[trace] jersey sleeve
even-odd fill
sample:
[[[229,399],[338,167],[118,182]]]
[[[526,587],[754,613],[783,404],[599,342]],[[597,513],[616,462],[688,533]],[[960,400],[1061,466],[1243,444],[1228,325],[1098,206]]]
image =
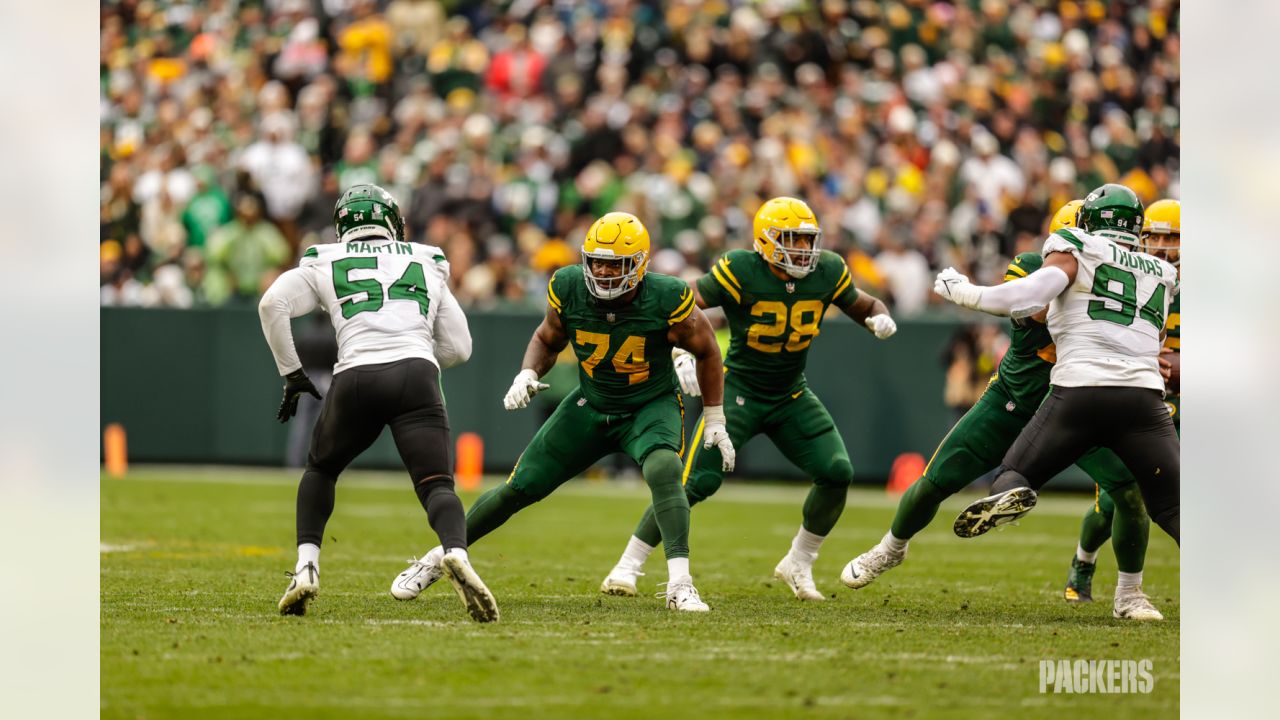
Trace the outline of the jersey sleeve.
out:
[[[708,306],[720,306],[731,303],[737,305],[742,304],[742,286],[732,266],[732,254],[724,254],[712,265],[711,272],[698,281],[699,292]]]
[[[838,272],[831,273],[837,278],[832,295],[831,303],[842,310],[852,306],[858,297],[859,292],[852,282],[852,276],[845,260],[834,252],[830,254],[833,270],[838,269]]]
[[[1045,256],[1054,252],[1067,252],[1079,257],[1084,251],[1084,240],[1077,236],[1073,228],[1064,228],[1056,231],[1047,238],[1040,255]]]
[[[1006,282],[1022,278],[1039,269],[1043,263],[1043,258],[1039,253],[1031,252],[1018,254],[1007,267],[1003,279]]]
[[[293,340],[290,318],[307,314],[317,307],[319,298],[316,289],[316,268],[300,267],[283,272],[265,292],[259,303],[259,313],[262,330],[276,362],[279,375],[284,376],[302,367]]]
[[[299,262],[299,267],[311,267],[317,265],[320,261],[319,245],[312,245],[304,252]]]
[[[553,273],[548,282],[547,295],[547,300],[548,306],[558,314],[563,316],[564,312],[564,298],[572,297],[570,296],[567,285],[570,280],[566,277],[568,268],[562,268]]]
[[[667,325],[675,325],[683,321],[690,316],[695,306],[695,298],[693,290],[685,283],[676,280],[678,286],[672,288],[672,295],[677,298],[675,308],[667,313]]]

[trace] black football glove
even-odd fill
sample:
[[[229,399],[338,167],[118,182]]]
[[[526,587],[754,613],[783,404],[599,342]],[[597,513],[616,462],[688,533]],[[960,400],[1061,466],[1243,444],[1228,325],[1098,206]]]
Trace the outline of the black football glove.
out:
[[[322,399],[320,394],[302,369],[299,369],[285,376],[285,384],[283,392],[283,398],[276,416],[280,423],[285,423],[296,414],[298,399],[302,393],[308,393],[317,399]]]

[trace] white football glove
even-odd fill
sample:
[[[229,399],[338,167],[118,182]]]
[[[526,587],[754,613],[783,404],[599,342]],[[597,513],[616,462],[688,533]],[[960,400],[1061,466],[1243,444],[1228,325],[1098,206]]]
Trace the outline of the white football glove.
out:
[[[677,348],[673,348],[674,369],[678,379],[681,389],[685,394],[696,397],[701,395],[696,370],[696,361],[691,353]]]
[[[714,445],[720,450],[722,457],[722,470],[726,472],[732,471],[735,465],[736,457],[736,451],[727,433],[723,406],[704,406],[704,438],[703,449],[709,449]]]
[[[539,382],[537,374],[531,369],[522,369],[515,378],[503,401],[504,408],[510,411],[526,407],[534,395],[541,391],[549,388],[548,384]]]
[[[935,293],[952,302],[967,308],[976,309],[982,294],[982,288],[971,284],[968,277],[958,272],[951,266],[937,274],[934,287]]]
[[[881,314],[869,317],[864,322],[867,328],[873,332],[876,338],[881,340],[889,338],[896,333],[897,329],[895,321],[888,314]]]

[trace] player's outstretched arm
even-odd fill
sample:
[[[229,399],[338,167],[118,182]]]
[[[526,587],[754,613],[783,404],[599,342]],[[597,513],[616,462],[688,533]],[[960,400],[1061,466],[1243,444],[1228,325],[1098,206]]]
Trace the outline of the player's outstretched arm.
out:
[[[299,395],[308,393],[319,399],[320,395],[303,370],[295,348],[289,319],[311,313],[318,305],[318,296],[312,283],[313,275],[307,268],[294,268],[280,275],[267,290],[259,304],[259,315],[264,335],[272,352],[280,375],[285,378],[282,402],[277,413],[277,419],[283,423],[295,414]]]
[[[879,339],[887,339],[896,333],[897,327],[895,322],[889,314],[887,307],[882,300],[870,294],[860,290],[854,302],[841,310],[856,322],[865,327]]]
[[[551,369],[557,356],[566,347],[568,340],[567,333],[556,311],[549,306],[543,320],[533,334],[526,350],[521,369],[504,398],[504,407],[508,410],[514,410],[526,407],[534,395],[543,390],[548,389],[549,385],[539,382],[539,378]]]
[[[950,301],[962,306],[1000,316],[1007,316],[1017,319],[1033,316],[1048,306],[1051,301],[1072,284],[1078,269],[1078,263],[1074,256],[1064,252],[1052,252],[1046,258],[1042,267],[1024,278],[1008,281],[993,287],[972,285],[966,276],[949,267],[938,274],[934,288],[935,292]]]
[[[736,452],[727,433],[723,404],[723,362],[713,329],[700,308],[696,308],[686,318],[672,327],[668,337],[673,344],[691,353],[695,359],[698,381],[703,397],[704,427],[704,448],[718,447],[722,457],[722,468],[726,471],[732,471],[736,458]]]

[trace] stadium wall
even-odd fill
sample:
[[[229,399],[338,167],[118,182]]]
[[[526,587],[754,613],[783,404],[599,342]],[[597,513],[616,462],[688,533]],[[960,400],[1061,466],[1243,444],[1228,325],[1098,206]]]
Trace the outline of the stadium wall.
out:
[[[253,307],[194,310],[101,308],[101,424],[122,423],[128,434],[129,456],[132,462],[282,465],[287,429],[275,420],[281,385]],[[953,320],[904,321],[892,342],[876,342],[844,316],[824,321],[822,340],[811,347],[808,374],[809,385],[826,403],[847,443],[859,482],[883,482],[899,453],[917,452],[927,459],[956,418],[943,402],[942,352],[959,324]],[[485,472],[507,473],[537,427],[576,379],[571,363],[557,367],[550,381],[559,394],[537,398],[529,411],[512,413],[502,410],[501,398],[518,366],[538,314],[506,312],[469,313],[475,348],[471,361],[444,374],[444,387],[454,434],[473,431],[483,436]],[[801,478],[766,438],[758,437],[740,451],[738,475],[777,478]],[[356,463],[361,467],[399,467],[390,433],[384,432],[372,449]],[[1083,487],[1085,477],[1073,469],[1057,482]],[[690,428],[697,421],[697,400],[687,403],[686,423]]]

